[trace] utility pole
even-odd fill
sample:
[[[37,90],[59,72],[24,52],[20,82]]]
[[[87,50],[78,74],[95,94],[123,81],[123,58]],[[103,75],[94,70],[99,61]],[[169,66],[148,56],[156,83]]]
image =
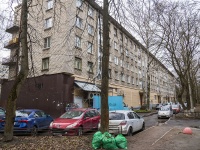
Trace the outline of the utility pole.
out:
[[[102,73],[101,90],[101,132],[103,133],[108,131],[109,129],[109,116],[108,99],[108,92],[109,78],[108,74],[109,60],[109,36],[108,19],[109,18],[108,11],[108,7],[109,5],[108,0],[104,0],[103,9],[103,49],[102,66]]]

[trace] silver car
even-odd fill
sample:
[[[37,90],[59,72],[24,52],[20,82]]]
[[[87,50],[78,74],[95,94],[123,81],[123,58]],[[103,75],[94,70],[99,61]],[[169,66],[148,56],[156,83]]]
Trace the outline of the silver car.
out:
[[[163,106],[159,109],[158,114],[158,119],[161,118],[171,118],[169,117],[173,116],[173,111],[171,106],[167,105],[165,106]]]
[[[142,118],[136,113],[130,110],[117,110],[115,111],[109,111],[109,133],[114,134],[119,134],[119,133],[130,136],[131,135],[135,132],[137,131],[144,130],[145,128],[145,123],[143,118]]]

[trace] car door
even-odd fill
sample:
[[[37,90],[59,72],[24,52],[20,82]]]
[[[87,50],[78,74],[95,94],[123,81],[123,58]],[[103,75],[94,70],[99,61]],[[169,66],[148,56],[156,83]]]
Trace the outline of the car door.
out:
[[[137,120],[135,118],[134,114],[131,112],[130,111],[127,115],[129,119],[128,118],[127,123],[129,123],[129,124],[132,128],[133,132],[137,131]]]
[[[98,128],[99,120],[100,120],[100,116],[98,112],[99,111],[92,110],[90,111],[92,122],[92,126],[90,127],[94,128]]]
[[[143,123],[142,119],[140,119],[140,116],[138,114],[134,113],[133,114],[135,117],[137,128],[136,126],[137,131],[141,129],[142,129]]]
[[[85,113],[83,117],[83,130],[87,131],[91,129],[92,127],[92,119],[91,115],[89,111],[85,112]]]

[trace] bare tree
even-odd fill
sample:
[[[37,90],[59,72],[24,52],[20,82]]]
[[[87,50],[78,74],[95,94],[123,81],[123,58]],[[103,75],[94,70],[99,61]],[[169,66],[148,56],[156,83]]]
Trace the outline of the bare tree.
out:
[[[129,14],[126,20],[126,24],[135,36],[140,39],[142,44],[141,49],[145,50],[147,56],[146,60],[147,65],[146,69],[144,73],[146,75],[145,78],[141,79],[143,83],[143,94],[146,99],[145,104],[146,102],[148,109],[150,105],[150,92],[151,86],[150,81],[150,77],[158,68],[157,63],[153,63],[156,57],[161,57],[160,51],[160,47],[162,42],[162,38],[161,36],[161,41],[158,41],[157,33],[158,31],[158,26],[155,21],[156,21],[156,16],[154,12],[154,5],[153,1],[149,0],[141,0],[143,1],[138,0],[134,1],[128,0],[127,4],[128,4],[127,10]],[[142,106],[142,101],[141,104]]]
[[[155,3],[156,11],[158,15],[158,22],[160,31],[160,35],[164,36],[164,40],[162,48],[166,50],[166,59],[173,67],[178,77],[178,80],[180,84],[180,89],[177,95],[180,102],[182,102],[182,97],[185,91],[188,95],[187,97],[188,103],[188,108],[193,109],[193,96],[192,91],[196,90],[192,88],[192,82],[193,84],[192,77],[192,70],[197,66],[193,62],[197,59],[197,55],[199,52],[199,46],[200,42],[199,35],[200,35],[199,28],[199,12],[196,8],[195,4],[191,2],[179,3],[181,2],[159,2],[161,1]]]
[[[19,95],[20,90],[28,74],[28,53],[27,34],[27,17],[28,7],[27,0],[23,0],[22,2],[21,13],[21,30],[20,37],[22,53],[21,62],[21,69],[18,75],[17,76],[15,81],[8,98],[6,106],[6,123],[4,133],[4,140],[7,141],[11,141],[13,138],[13,126],[15,115],[16,105],[16,101]]]

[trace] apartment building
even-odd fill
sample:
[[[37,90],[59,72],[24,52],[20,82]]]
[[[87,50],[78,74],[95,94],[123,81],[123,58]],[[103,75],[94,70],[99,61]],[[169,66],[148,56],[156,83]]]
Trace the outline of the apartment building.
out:
[[[59,3],[52,0],[48,0],[39,5],[37,1],[33,1],[29,10],[28,20],[29,26],[29,46],[30,50],[29,57],[29,65],[30,69],[28,78],[20,95],[17,105],[20,107],[28,107],[24,99],[32,101],[28,103],[33,107],[38,107],[50,112],[49,109],[63,111],[67,103],[77,103],[82,107],[90,107],[92,104],[92,95],[100,95],[101,79],[101,69],[102,47],[103,40],[102,31],[102,8],[93,1],[87,0],[61,0]],[[109,95],[120,95],[124,97],[124,101],[128,106],[139,107],[145,102],[145,94],[147,78],[147,69],[148,57],[153,58],[153,64],[150,78],[151,86],[151,103],[170,101],[174,100],[174,76],[162,63],[146,50],[141,43],[114,19],[110,15],[109,26],[110,49],[109,66]],[[6,31],[12,34],[13,38],[3,47],[11,49],[10,58],[2,64],[9,66],[9,81],[5,82],[3,90],[6,92],[1,98],[0,104],[4,105],[9,90],[7,90],[15,77],[20,68],[20,56],[21,56],[19,40],[20,22],[20,5],[15,10],[14,24],[9,27]]]

